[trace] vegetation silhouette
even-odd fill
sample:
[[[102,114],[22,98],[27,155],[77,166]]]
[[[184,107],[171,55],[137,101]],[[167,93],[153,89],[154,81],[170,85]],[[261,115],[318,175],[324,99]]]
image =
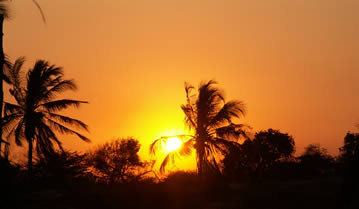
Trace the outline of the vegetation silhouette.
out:
[[[340,153],[339,157],[341,161],[346,162],[348,162],[355,158],[355,155],[358,150],[359,146],[359,134],[355,133],[349,133],[351,132],[347,133],[344,139],[344,144],[343,146],[339,148]]]
[[[72,106],[77,107],[88,102],[69,99],[63,99],[55,100],[57,95],[67,90],[76,90],[77,88],[73,80],[67,80],[63,78],[64,74],[62,68],[51,65],[48,62],[41,60],[36,61],[35,65],[27,73],[25,80],[22,72],[22,66],[24,62],[24,58],[18,58],[12,68],[7,71],[12,87],[9,89],[10,93],[16,101],[16,104],[5,102],[3,124],[3,128],[7,133],[9,137],[14,137],[16,145],[22,146],[22,140],[25,139],[28,144],[28,170],[31,177],[32,171],[32,164],[33,148],[34,142],[37,155],[44,156],[54,153],[54,142],[62,150],[61,143],[54,131],[55,130],[63,134],[73,134],[77,136],[85,142],[91,142],[88,138],[80,133],[69,128],[71,126],[88,131],[88,126],[79,120],[56,113]]]
[[[335,173],[335,159],[331,156],[328,153],[326,149],[321,147],[320,144],[311,144],[304,148],[305,149],[301,156],[298,157],[299,161],[300,161],[300,165],[303,171],[302,173],[302,177],[311,177],[311,178],[315,177],[326,176],[331,175],[334,171]]]
[[[344,145],[339,149],[340,151],[339,161],[340,161],[342,165],[343,175],[344,176],[341,196],[341,201],[338,207],[345,208],[357,208],[359,204],[358,200],[359,190],[359,133],[347,133],[344,139]]]
[[[193,94],[194,87],[185,82],[186,104],[181,106],[185,116],[185,123],[189,129],[194,131],[194,136],[188,136],[183,135],[177,136],[184,141],[180,149],[168,153],[162,163],[160,168],[163,173],[166,166],[170,161],[174,162],[175,157],[179,155],[184,156],[189,155],[193,148],[196,152],[197,170],[200,177],[204,174],[219,172],[218,155],[225,155],[231,147],[238,145],[237,140],[241,137],[246,137],[246,125],[233,123],[233,119],[238,119],[245,115],[245,107],[242,101],[234,100],[226,102],[223,92],[216,87],[216,82],[212,80],[209,81],[200,83],[198,90],[198,95]],[[154,141],[150,147],[150,153],[155,154],[156,150],[161,148],[161,143],[166,141],[169,137],[163,137]]]
[[[7,63],[6,62],[5,55],[3,47],[3,31],[4,20],[8,18],[9,16],[9,10],[6,3],[10,1],[8,0],[0,0],[0,51],[0,104],[3,104],[4,100],[3,82],[6,78],[4,76],[4,67]],[[46,19],[42,9],[39,4],[36,0],[32,0],[32,1],[38,9],[42,17],[43,22],[46,23]],[[0,159],[2,156],[2,142],[6,142],[7,141],[3,140],[2,133],[2,124],[0,121]],[[3,114],[3,105],[0,105],[0,119],[2,118]]]
[[[77,152],[73,152],[66,150],[62,150],[56,152],[47,154],[46,157],[42,156],[37,158],[34,165],[33,177],[34,181],[40,183],[49,185],[57,187],[61,187],[70,186],[74,184],[89,181],[94,178],[92,173],[89,170],[86,161],[87,154],[81,154]]]
[[[253,179],[263,178],[265,172],[272,168],[277,164],[290,158],[291,158],[295,150],[295,143],[293,137],[286,133],[281,133],[279,130],[269,129],[265,131],[261,131],[256,133],[253,140],[247,139],[241,144],[232,148],[230,152],[226,155],[222,162],[224,166],[224,172],[228,175],[239,175],[243,178],[255,178]]]
[[[2,105],[4,100],[3,83],[3,79],[4,75],[3,70],[4,72],[5,57],[3,47],[3,24],[6,17],[7,19],[8,15],[8,9],[4,3],[7,0],[0,0],[0,36],[1,34],[0,41],[0,105],[0,119],[2,118],[3,114],[3,105]],[[2,142],[6,141],[4,139],[3,141],[2,132],[3,128],[2,127],[2,123],[0,120],[0,158],[2,158]]]
[[[127,183],[137,181],[143,177],[143,176],[152,172],[152,169],[154,162],[142,162],[139,157],[138,152],[140,149],[140,145],[138,140],[131,138],[127,138],[125,139],[118,139],[111,141],[99,146],[93,151],[88,154],[87,158],[88,164],[94,174],[100,182],[106,183],[111,185],[117,183]]]

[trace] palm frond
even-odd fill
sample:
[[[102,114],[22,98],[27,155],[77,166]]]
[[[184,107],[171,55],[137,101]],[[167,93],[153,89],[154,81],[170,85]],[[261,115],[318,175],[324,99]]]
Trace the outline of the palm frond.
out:
[[[23,115],[22,114],[14,113],[13,114],[5,115],[2,119],[2,128],[5,133],[10,131],[15,123],[19,121],[18,120],[22,118]]]
[[[248,129],[252,128],[251,127],[247,125],[243,124],[236,124],[232,123],[228,125],[223,127],[217,128],[216,131],[217,136],[228,139],[231,138],[238,139],[241,137],[245,138],[246,140],[248,137]]]
[[[226,122],[231,123],[233,117],[234,118],[240,118],[240,117],[245,115],[245,108],[244,104],[240,101],[233,100],[226,103],[223,106],[216,114],[211,120],[209,124],[213,126],[218,126]]]
[[[158,138],[160,139],[156,139],[153,143],[150,144],[149,150],[150,154],[155,155],[158,149],[159,151],[161,143],[163,143],[163,138]]]
[[[52,119],[56,120],[63,123],[70,125],[75,126],[77,127],[85,130],[88,131],[88,125],[87,125],[81,121],[76,119],[71,118],[66,116],[61,115],[49,112],[48,111],[48,116]]]
[[[55,121],[50,119],[51,118],[47,118],[48,123],[54,128],[58,131],[63,134],[71,134],[75,135],[81,139],[86,142],[91,142],[91,140],[83,135],[75,131],[70,129],[63,125]]]
[[[216,138],[213,140],[209,140],[208,143],[216,149],[222,154],[227,154],[229,151],[239,147],[240,145],[240,144],[234,141],[230,141],[222,138]]]
[[[73,80],[62,80],[62,76],[59,76],[50,83],[49,86],[53,86],[51,88],[44,92],[45,93],[41,96],[41,100],[47,102],[51,100],[54,96],[67,90],[75,90],[78,88]]]
[[[219,105],[224,102],[224,97],[222,92],[217,88],[213,86],[216,82],[211,80],[205,83],[201,83],[201,84],[198,91],[198,97],[196,103],[197,117],[198,123],[200,123],[204,125],[206,125],[210,122],[212,117],[215,115],[218,110]]]
[[[42,155],[46,156],[46,155],[54,153],[54,147],[52,141],[56,142],[57,146],[61,149],[59,150],[63,150],[61,142],[58,139],[56,135],[51,129],[51,128],[44,123],[41,123],[37,125],[36,142],[36,150],[38,155]]]
[[[50,112],[55,111],[60,111],[69,107],[72,106],[77,108],[82,104],[89,103],[85,101],[72,100],[70,99],[61,99],[63,100],[58,100],[49,102],[39,105],[41,107],[45,108],[46,110]]]
[[[161,164],[160,169],[160,173],[163,173],[161,174],[165,173],[166,168],[168,164],[173,163],[171,164],[175,164],[175,160],[177,153],[175,152],[169,152],[164,159]]]
[[[162,162],[160,168],[160,173],[165,173],[165,169],[170,159],[170,152],[169,155],[168,153]]]
[[[13,65],[9,59],[9,58],[6,54],[4,57],[4,64],[3,73],[4,71],[3,75],[3,79],[6,83],[10,84],[10,79],[7,73],[5,73],[11,69]]]
[[[182,144],[180,148],[177,152],[182,156],[189,156],[192,152],[194,142],[194,138],[192,138]]]
[[[8,18],[9,16],[9,11],[7,6],[5,2],[9,2],[6,0],[0,0],[0,15],[6,17],[4,18]]]
[[[21,106],[5,102],[4,103],[4,114],[5,116],[10,114],[17,113],[21,113],[23,110]]]
[[[21,141],[25,136],[24,125],[24,121],[22,120],[20,120],[17,125],[13,130],[14,130],[15,142],[18,146],[22,146],[22,141]],[[10,132],[9,135],[9,137],[11,133],[12,135],[12,132]]]
[[[9,90],[10,94],[13,95],[16,100],[18,104],[22,105],[25,101],[25,91],[22,85],[23,79],[22,67],[25,61],[25,57],[19,57],[12,66],[8,67],[10,68],[5,68],[4,73],[5,77],[7,77],[8,83],[13,86]]]
[[[194,88],[193,86],[186,82],[185,81],[185,86],[186,98],[187,102],[186,105],[181,105],[181,108],[185,114],[185,122],[189,128],[189,130],[190,130],[196,127],[196,122],[195,124],[196,118],[196,114],[194,106],[192,101],[194,97],[195,96],[191,93]]]
[[[36,0],[32,0],[34,4],[35,4],[39,11],[41,15],[43,21],[46,25],[46,18],[44,13],[40,5],[39,4]]]
[[[33,68],[27,73],[27,96],[26,101],[29,106],[33,106],[38,104],[44,99],[42,95],[45,95],[48,90],[48,88],[55,84],[53,83],[54,79],[56,81],[59,76],[63,76],[63,71],[61,67],[57,67],[53,65],[50,65],[47,61],[41,60],[37,60]]]
[[[25,61],[25,57],[18,57],[13,64],[9,65],[8,64],[7,70],[4,71],[4,73],[9,79],[9,83],[17,87],[18,88],[20,88],[21,81],[22,81],[21,77],[21,73],[22,67]]]
[[[182,109],[185,115],[185,122],[187,125],[189,129],[190,130],[194,129],[196,126],[196,121],[195,123],[196,119],[195,114],[193,111],[194,111],[192,106],[188,104],[184,105],[181,105],[181,109]]]

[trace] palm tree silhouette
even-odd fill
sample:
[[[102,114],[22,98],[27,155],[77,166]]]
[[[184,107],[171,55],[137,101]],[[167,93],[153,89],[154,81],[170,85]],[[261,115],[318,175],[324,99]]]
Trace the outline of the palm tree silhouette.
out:
[[[181,139],[183,143],[180,149],[175,151],[169,152],[163,161],[160,168],[162,173],[169,162],[173,162],[176,156],[185,156],[191,153],[192,148],[196,150],[197,170],[200,177],[207,172],[220,170],[217,163],[219,155],[227,153],[230,147],[237,146],[237,141],[240,136],[246,137],[246,125],[233,123],[233,118],[239,118],[245,115],[245,107],[243,103],[237,100],[225,101],[222,91],[215,87],[216,82],[212,80],[201,83],[198,89],[198,95],[193,94],[194,87],[186,83],[185,87],[187,102],[181,107],[185,115],[185,122],[189,129],[193,131],[195,135],[178,135],[177,137]],[[155,154],[156,150],[161,148],[161,143],[165,143],[169,137],[163,137],[154,141],[150,147],[150,153]]]
[[[4,73],[4,64],[6,64],[4,51],[3,48],[3,24],[5,19],[9,17],[8,13],[8,9],[5,3],[9,1],[10,0],[0,0],[0,50],[0,105],[0,119],[2,118],[3,110],[3,104],[2,106],[4,99],[3,85]],[[42,17],[44,23],[46,23],[45,15],[44,14],[40,6],[36,0],[32,0],[32,1],[39,10],[40,13]],[[2,124],[0,121],[0,158],[2,157],[1,152],[1,151],[2,145],[1,147],[2,142],[5,142],[2,137]]]
[[[91,142],[88,138],[81,134],[67,127],[72,126],[88,131],[88,126],[84,123],[78,120],[56,113],[71,106],[78,107],[80,104],[88,102],[66,99],[54,100],[57,95],[67,90],[76,90],[76,86],[73,80],[67,80],[63,79],[63,69],[50,64],[42,60],[38,60],[33,67],[27,74],[26,79],[24,79],[21,69],[24,62],[24,58],[18,58],[15,62],[12,68],[6,72],[12,87],[9,91],[18,104],[13,104],[5,102],[4,110],[3,127],[9,137],[14,137],[17,145],[22,146],[22,139],[26,139],[28,146],[28,166],[30,177],[32,172],[32,165],[33,145],[35,144],[36,153],[41,157],[54,152],[54,142],[62,150],[61,142],[53,130],[57,131],[63,134],[73,134],[87,142]]]

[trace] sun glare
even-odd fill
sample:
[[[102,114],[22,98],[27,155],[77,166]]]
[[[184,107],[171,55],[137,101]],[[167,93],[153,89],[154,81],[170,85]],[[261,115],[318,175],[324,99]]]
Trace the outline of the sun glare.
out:
[[[166,142],[166,148],[168,152],[174,151],[180,148],[182,144],[182,142],[179,138],[175,137],[170,137],[172,138],[168,138],[168,140]]]

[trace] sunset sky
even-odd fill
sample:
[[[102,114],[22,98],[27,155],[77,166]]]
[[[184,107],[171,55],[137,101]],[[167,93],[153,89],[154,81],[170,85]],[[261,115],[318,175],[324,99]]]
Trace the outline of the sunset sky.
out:
[[[249,124],[256,131],[270,128],[279,129],[294,136],[298,154],[310,143],[319,143],[336,155],[347,131],[359,131],[355,126],[359,120],[359,1],[355,0],[209,0],[110,0],[103,1],[87,0],[38,0],[46,15],[47,23],[45,27],[37,9],[30,0],[14,0],[10,2],[11,19],[6,22],[4,30],[4,51],[13,60],[20,56],[27,56],[27,68],[38,59],[45,59],[56,65],[63,66],[67,78],[75,78],[80,90],[65,96],[90,101],[89,105],[82,106],[79,110],[68,113],[88,123],[92,132],[88,135],[94,142],[87,144],[73,137],[63,136],[64,146],[74,150],[85,151],[98,144],[114,138],[132,136],[140,140],[142,146],[141,155],[147,156],[148,146],[153,140],[163,135],[179,134],[184,132],[183,114],[179,106],[185,102],[184,82],[188,81],[196,86],[203,80],[215,79],[226,93],[227,99],[240,99],[247,105],[247,115],[241,122]]]

